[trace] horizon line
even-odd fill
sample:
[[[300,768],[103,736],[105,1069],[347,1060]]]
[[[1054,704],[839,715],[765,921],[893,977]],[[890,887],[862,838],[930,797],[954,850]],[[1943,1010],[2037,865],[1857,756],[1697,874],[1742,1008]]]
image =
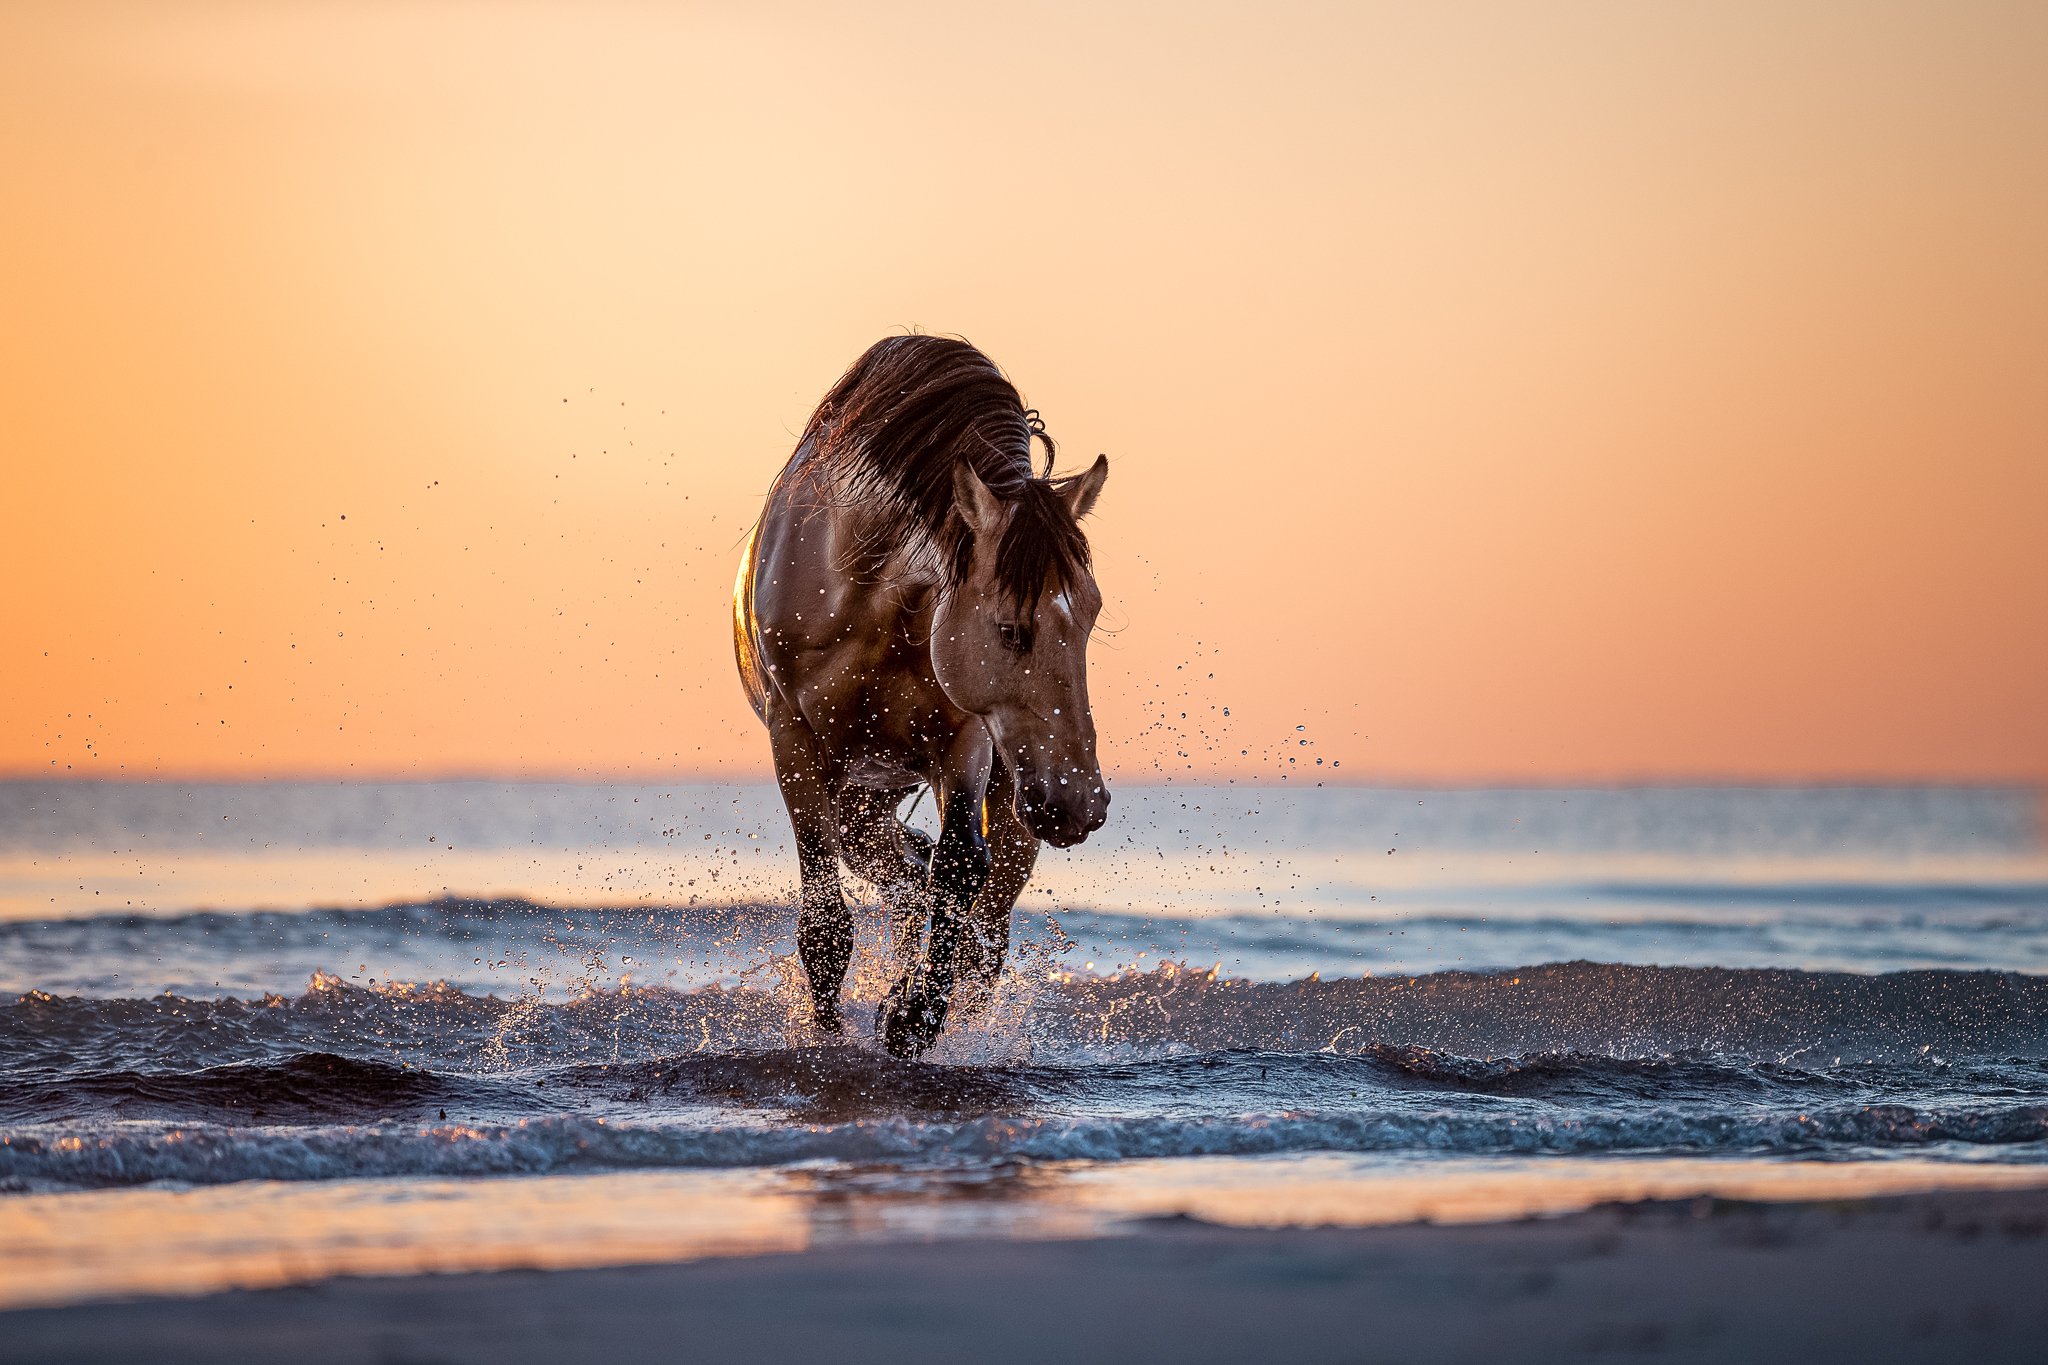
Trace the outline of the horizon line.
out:
[[[1345,789],[1368,790],[1619,790],[1697,788],[1750,789],[1924,788],[2032,791],[2048,800],[2048,776],[1888,775],[1702,773],[1621,771],[1604,773],[1506,774],[1455,776],[1391,773],[1297,781],[1248,774],[1161,780],[1138,777],[1113,780],[1116,787],[1146,790],[1180,787],[1213,790],[1235,786],[1264,790]],[[598,775],[480,773],[461,770],[431,775],[404,773],[339,774],[329,771],[290,771],[242,775],[198,772],[139,774],[38,773],[0,770],[0,785],[88,785],[228,787],[361,785],[368,786],[486,785],[495,786],[632,787],[691,786],[773,787],[773,773],[740,776],[703,772],[671,772],[647,779],[614,772]]]

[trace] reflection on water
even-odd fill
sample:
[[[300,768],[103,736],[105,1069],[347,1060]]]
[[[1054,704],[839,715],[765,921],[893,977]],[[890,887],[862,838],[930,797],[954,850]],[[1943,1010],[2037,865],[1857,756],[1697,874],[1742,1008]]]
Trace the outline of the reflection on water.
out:
[[[230,1288],[305,1283],[330,1277],[628,1265],[789,1252],[830,1244],[913,1240],[1114,1236],[1131,1230],[1133,1219],[1182,1214],[1232,1226],[1385,1225],[1417,1221],[1478,1222],[1563,1213],[1603,1202],[1700,1196],[1777,1201],[1858,1198],[1923,1190],[2020,1188],[2048,1184],[2044,1169],[1896,1159],[1850,1163],[1629,1159],[1397,1159],[1312,1153],[1284,1158],[1198,1158],[959,1169],[821,1164],[770,1169],[656,1172],[471,1180],[252,1182],[200,1189],[153,1188],[0,1199],[0,1309],[128,1296],[204,1294]]]

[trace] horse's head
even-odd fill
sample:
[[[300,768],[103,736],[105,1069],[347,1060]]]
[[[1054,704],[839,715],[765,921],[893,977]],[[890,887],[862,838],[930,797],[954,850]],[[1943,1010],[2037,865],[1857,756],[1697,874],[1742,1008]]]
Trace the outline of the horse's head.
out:
[[[1086,648],[1102,603],[1076,522],[1092,508],[1107,478],[1108,461],[1101,457],[1085,475],[1033,490],[1034,504],[1000,499],[963,463],[955,468],[957,507],[971,534],[971,549],[935,615],[932,655],[937,679],[953,704],[983,719],[1002,758],[1015,775],[1015,812],[1032,834],[1058,847],[1076,845],[1105,822],[1109,798],[1097,761],[1087,685]]]

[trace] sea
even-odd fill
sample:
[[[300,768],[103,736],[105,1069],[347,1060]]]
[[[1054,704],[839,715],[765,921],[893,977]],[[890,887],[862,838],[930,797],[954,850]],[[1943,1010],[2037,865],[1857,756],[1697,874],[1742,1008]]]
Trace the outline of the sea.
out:
[[[812,1036],[793,942],[797,878],[786,816],[772,785],[175,784],[0,783],[0,1308],[309,1281],[331,1275],[625,1264],[902,1238],[1112,1236],[1159,1216],[1265,1226],[1535,1217],[1617,1198],[1845,1198],[1918,1188],[2048,1185],[2048,848],[2040,790],[1987,787],[1292,788],[1284,784],[1119,788],[1107,826],[1075,850],[1046,850],[1013,918],[1013,950],[995,998],[915,1062],[888,1057],[864,1027],[890,981],[878,904],[849,874],[859,933],[846,1038]],[[930,800],[903,813],[930,828]]]

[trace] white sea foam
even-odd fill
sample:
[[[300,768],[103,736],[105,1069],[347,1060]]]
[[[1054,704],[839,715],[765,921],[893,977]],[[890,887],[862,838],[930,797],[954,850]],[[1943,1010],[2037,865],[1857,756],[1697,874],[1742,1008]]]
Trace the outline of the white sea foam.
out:
[[[648,1168],[751,1167],[806,1161],[1052,1161],[1265,1154],[1308,1151],[1557,1154],[1604,1152],[1792,1152],[1838,1146],[1927,1150],[1945,1145],[1999,1143],[2001,1159],[2048,1163],[2048,1105],[2022,1105],[1964,1113],[1922,1112],[1899,1105],[1788,1112],[1585,1114],[1508,1117],[1454,1113],[1277,1113],[1174,1118],[989,1117],[961,1122],[924,1122],[898,1117],[842,1123],[776,1126],[646,1124],[563,1115],[504,1125],[385,1125],[250,1130],[203,1126],[129,1126],[97,1131],[30,1126],[0,1137],[0,1178],[28,1187],[129,1185],[160,1181],[207,1185],[242,1180],[301,1180],[409,1176],[473,1176]]]

